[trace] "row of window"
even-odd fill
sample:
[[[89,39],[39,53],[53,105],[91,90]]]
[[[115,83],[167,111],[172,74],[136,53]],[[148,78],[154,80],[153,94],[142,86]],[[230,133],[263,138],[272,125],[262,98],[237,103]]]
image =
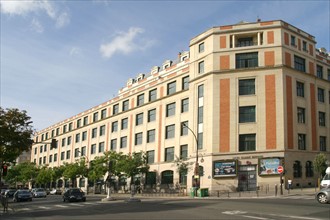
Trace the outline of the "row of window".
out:
[[[107,109],[105,108],[100,111],[100,115],[99,116],[99,112],[94,112],[92,116],[93,118],[92,122],[96,122],[99,120],[105,119],[107,116]],[[167,95],[171,95],[175,93],[177,90],[177,81],[173,81],[167,84]],[[90,116],[86,116],[81,119],[76,120],[76,128],[80,128],[80,127],[88,125],[88,118]],[[182,78],[181,85],[181,89],[186,91],[189,87],[189,76],[186,76]],[[150,102],[155,101],[157,98],[157,89],[153,89],[148,92],[149,97],[148,98],[149,103]],[[143,105],[145,102],[145,94],[143,93],[144,94],[139,94],[137,97],[136,105],[137,107]],[[71,121],[69,124],[63,125],[62,131],[63,135],[64,133],[72,131],[73,127],[73,123]],[[112,106],[112,115],[116,115],[120,112],[120,108],[119,103]],[[129,100],[124,100],[122,103],[122,112],[129,110]],[[56,128],[56,130],[52,130],[51,133],[51,137],[57,136],[60,135],[60,128]],[[41,135],[41,141],[47,140],[49,138],[48,133],[47,131],[46,133]],[[38,136],[36,141],[37,143],[38,141]]]
[[[300,123],[305,124],[306,122],[306,117],[305,108],[299,107],[297,109],[297,122]],[[319,122],[319,126],[324,127],[326,126],[326,113],[324,112],[319,111],[318,114]]]
[[[305,97],[305,86],[303,82],[301,82],[297,81],[296,84],[296,93],[298,97]],[[318,88],[317,91],[317,98],[318,102],[323,103],[325,102],[325,90],[322,88]],[[330,90],[329,92],[329,105],[330,103]]]
[[[256,151],[256,134],[241,134],[243,135],[239,135],[239,150],[240,152],[245,151]],[[298,135],[298,149],[301,150],[306,150],[306,134],[302,134],[300,132]],[[322,151],[327,151],[326,141],[326,136],[320,136],[319,139],[319,150]]]

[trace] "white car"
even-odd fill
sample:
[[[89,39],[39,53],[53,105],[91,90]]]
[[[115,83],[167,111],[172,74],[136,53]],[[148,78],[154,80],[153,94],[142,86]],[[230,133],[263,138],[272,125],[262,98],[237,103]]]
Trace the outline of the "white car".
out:
[[[33,195],[33,197],[37,198],[40,197],[46,197],[47,195],[46,191],[45,190],[41,188],[38,188],[32,191]]]

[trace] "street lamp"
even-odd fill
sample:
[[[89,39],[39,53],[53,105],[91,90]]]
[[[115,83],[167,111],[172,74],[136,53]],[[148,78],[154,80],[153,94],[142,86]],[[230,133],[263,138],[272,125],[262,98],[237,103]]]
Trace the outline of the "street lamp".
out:
[[[193,135],[195,139],[196,143],[196,159],[194,171],[194,181],[195,193],[195,197],[197,194],[197,190],[199,187],[198,181],[199,177],[199,171],[198,154],[198,139],[196,135],[186,124],[187,123],[182,123],[182,127],[184,127],[188,129]]]

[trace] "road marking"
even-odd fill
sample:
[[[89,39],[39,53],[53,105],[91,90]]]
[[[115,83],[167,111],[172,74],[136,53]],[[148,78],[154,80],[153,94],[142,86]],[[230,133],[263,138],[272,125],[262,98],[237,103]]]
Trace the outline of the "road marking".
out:
[[[45,209],[50,209],[50,207],[42,206],[38,206],[38,208]]]
[[[240,215],[240,216],[248,218],[256,219],[265,220],[271,220],[268,218],[258,217],[254,216],[242,215]]]
[[[69,206],[59,205],[54,205],[54,206],[62,208],[67,208]]]
[[[222,212],[223,214],[234,215],[242,214],[246,214],[248,212],[245,212],[237,210],[232,210],[234,211],[228,211]]]
[[[321,220],[318,218],[309,217],[297,216],[282,215],[276,214],[268,214],[270,215],[279,217],[288,218],[297,219],[312,220]]]
[[[85,205],[81,204],[78,204],[72,203],[68,205],[73,206],[77,206],[81,207]]]

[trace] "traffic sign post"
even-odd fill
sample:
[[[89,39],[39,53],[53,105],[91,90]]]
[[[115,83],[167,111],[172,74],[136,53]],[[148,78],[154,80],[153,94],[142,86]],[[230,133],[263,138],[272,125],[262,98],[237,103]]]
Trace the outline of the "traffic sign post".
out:
[[[278,173],[282,174],[283,172],[283,166],[278,166],[277,171],[278,169]]]
[[[280,172],[280,192],[282,196],[283,194],[283,170],[284,172],[283,166],[278,166],[277,170],[278,172],[279,174]]]

